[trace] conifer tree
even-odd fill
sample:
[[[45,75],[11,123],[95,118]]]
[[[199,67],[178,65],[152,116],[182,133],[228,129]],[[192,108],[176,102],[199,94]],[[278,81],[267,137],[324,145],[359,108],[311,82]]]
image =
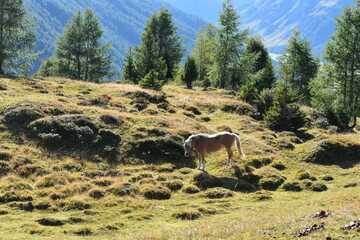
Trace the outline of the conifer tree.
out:
[[[138,84],[139,80],[139,76],[135,66],[135,61],[133,52],[132,48],[130,48],[128,53],[124,60],[122,76],[122,79],[125,81],[129,81],[135,84]]]
[[[332,37],[326,48],[325,57],[326,61],[323,65],[321,73],[312,83],[312,103],[317,107],[328,115],[331,124],[337,125],[340,131],[347,131],[353,129],[357,124],[357,119],[360,115],[360,25],[360,1],[357,0],[355,5],[350,7],[345,7],[341,16],[337,19],[337,23],[335,27],[336,32]]]
[[[36,60],[38,53],[32,53],[35,46],[36,36],[34,32],[35,25],[30,19],[26,17],[26,12],[22,0],[0,0],[0,75],[6,72],[11,73],[19,73],[27,75],[34,60]]]
[[[217,39],[216,48],[215,54],[216,54],[214,67],[213,72],[213,76],[216,80],[216,86],[223,88],[228,86],[229,82],[234,81],[237,76],[232,75],[236,71],[232,71],[237,67],[237,63],[241,57],[245,40],[248,32],[247,30],[241,31],[239,27],[241,23],[240,17],[237,12],[232,3],[232,0],[225,0],[223,3],[223,9],[220,15],[219,23],[219,27],[217,35]]]
[[[281,57],[279,64],[279,72],[282,78],[292,84],[292,86],[298,89],[300,94],[304,96],[305,103],[308,103],[310,99],[310,94],[308,88],[309,83],[312,78],[316,77],[318,68],[318,61],[312,56],[310,42],[302,38],[299,31],[294,31],[292,36],[290,37],[288,45],[285,50],[286,51]]]
[[[52,60],[52,62],[58,64],[57,71],[52,75],[59,76],[63,76],[84,81],[99,82],[103,81],[104,77],[112,76],[114,73],[111,69],[112,60],[108,52],[110,49],[110,44],[101,45],[100,42],[103,32],[98,19],[91,9],[86,9],[84,13],[78,11],[69,22],[65,28],[62,36],[59,37],[56,49],[56,61]],[[47,71],[46,66],[47,62],[45,62],[41,68],[44,72],[53,72],[51,71]]]
[[[255,87],[257,88],[259,92],[266,88],[271,88],[275,81],[275,75],[274,71],[268,51],[262,42],[260,38],[254,37],[249,37],[246,44],[245,49],[245,54],[256,54],[256,58],[253,69],[253,74],[259,73],[260,75],[257,82],[255,83]]]
[[[158,78],[165,81],[173,77],[173,70],[180,62],[184,53],[184,49],[182,46],[182,39],[177,34],[178,29],[173,21],[171,13],[166,9],[160,9],[159,13],[153,14],[148,20],[141,37],[141,44],[135,47],[135,56],[136,68],[139,73],[140,78],[144,78],[153,68],[158,74]]]
[[[201,27],[197,35],[195,42],[195,46],[192,54],[196,64],[198,68],[198,80],[202,83],[203,87],[209,87],[210,83],[209,76],[211,68],[214,63],[214,58],[215,44],[216,32],[217,30],[215,26],[209,23],[206,27]]]
[[[192,84],[196,79],[198,74],[197,67],[195,61],[193,57],[189,56],[186,61],[184,66],[184,70],[182,76],[182,81],[185,82],[188,89],[192,89]]]

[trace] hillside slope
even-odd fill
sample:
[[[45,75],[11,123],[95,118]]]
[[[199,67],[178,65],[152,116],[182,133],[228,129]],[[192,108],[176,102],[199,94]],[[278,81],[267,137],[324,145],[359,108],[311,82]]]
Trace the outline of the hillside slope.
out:
[[[201,89],[189,90],[179,86],[165,86],[162,92],[141,89],[137,86],[111,83],[101,84],[82,82],[61,78],[8,78],[0,76],[0,223],[0,233],[8,239],[79,239],[86,235],[88,239],[271,239],[291,239],[305,233],[317,239],[349,237],[360,238],[360,233],[354,229],[340,230],[341,226],[360,219],[359,175],[360,171],[360,139],[358,134],[330,134],[329,130],[309,128],[295,134],[291,132],[276,133],[268,129],[260,122],[252,118],[255,108],[238,100],[232,91],[213,89],[205,91]],[[182,143],[189,135],[200,133],[214,133],[225,130],[239,134],[247,159],[242,159],[235,152],[235,166],[226,167],[226,150],[221,150],[207,155],[207,172],[196,170],[197,160],[194,152],[190,158],[185,158]],[[326,227],[311,228],[315,224]]]
[[[123,59],[129,48],[140,43],[140,37],[147,20],[151,14],[156,13],[162,7],[169,8],[179,28],[179,35],[184,36],[184,44],[191,48],[194,42],[198,28],[206,23],[199,18],[183,12],[176,8],[160,0],[129,1],[125,0],[85,1],[87,0],[68,0],[64,1],[56,0],[23,0],[30,16],[33,16],[38,25],[38,41],[37,50],[44,50],[44,54],[40,57],[45,59],[52,55],[54,51],[56,41],[68,21],[77,10],[83,10],[91,7],[100,19],[104,32],[103,40],[112,44],[111,54],[114,59],[116,70],[119,72],[121,68]],[[40,63],[36,63],[35,69],[38,69]]]

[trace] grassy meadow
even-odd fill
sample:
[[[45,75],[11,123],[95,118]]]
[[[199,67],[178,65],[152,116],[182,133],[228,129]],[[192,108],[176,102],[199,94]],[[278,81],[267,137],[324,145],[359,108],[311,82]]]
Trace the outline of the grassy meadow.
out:
[[[89,83],[60,78],[0,78],[0,239],[177,239],[360,239],[360,228],[340,229],[344,225],[360,219],[360,133],[336,134],[330,129],[318,129],[312,124],[296,133],[271,131],[260,121],[256,120],[256,110],[250,105],[237,99],[234,91],[196,88],[191,91],[180,86],[165,86],[162,92],[142,89],[134,85],[110,83],[100,84]],[[196,170],[197,160],[194,152],[190,159],[183,156],[182,142],[192,134],[203,133],[212,134],[221,131],[230,131],[239,135],[247,158],[243,161],[235,151],[235,166],[225,167],[227,156],[225,149],[207,155],[207,172]],[[304,107],[309,119],[314,120],[313,110]]]

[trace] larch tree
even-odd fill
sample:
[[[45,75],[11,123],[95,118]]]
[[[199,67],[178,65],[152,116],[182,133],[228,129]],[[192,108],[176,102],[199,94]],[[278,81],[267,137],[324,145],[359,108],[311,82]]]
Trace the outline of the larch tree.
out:
[[[350,7],[345,7],[341,16],[337,18],[337,23],[335,27],[335,33],[331,36],[331,40],[326,47],[325,56],[326,61],[323,65],[321,73],[318,78],[312,82],[312,103],[321,110],[325,111],[330,117],[331,124],[337,125],[340,131],[347,131],[353,129],[357,123],[357,119],[360,115],[360,25],[360,1],[357,0],[355,5]]]
[[[237,64],[241,57],[248,30],[240,30],[240,23],[241,25],[240,17],[237,12],[232,3],[232,0],[225,0],[223,3],[223,9],[220,15],[215,54],[215,62],[213,72],[213,76],[216,81],[215,85],[221,88],[227,87],[231,81],[234,82],[234,78],[236,78],[233,73],[237,71],[235,69],[239,65]]]
[[[102,82],[104,78],[112,76],[114,73],[111,69],[112,59],[108,52],[111,48],[109,43],[102,45],[100,42],[103,32],[100,25],[99,20],[95,15],[92,9],[86,9],[84,12],[78,11],[69,22],[65,28],[63,34],[59,37],[55,51],[56,57],[51,60],[53,69],[57,71],[48,71],[45,65],[49,65],[48,60],[44,62],[39,73],[44,72],[52,73],[55,76],[62,76],[85,81],[98,82]],[[57,68],[52,64],[58,64]]]
[[[202,83],[203,87],[209,87],[210,85],[209,74],[212,66],[214,62],[214,56],[215,44],[216,32],[217,30],[215,26],[209,23],[206,27],[201,27],[197,35],[195,42],[195,46],[192,54],[198,69],[198,80]]]
[[[36,41],[36,36],[34,32],[34,29],[36,25],[31,19],[27,18],[25,9],[22,0],[0,0],[0,74],[6,73],[19,73],[24,75],[28,74],[34,60],[36,60],[39,53],[33,53]]]

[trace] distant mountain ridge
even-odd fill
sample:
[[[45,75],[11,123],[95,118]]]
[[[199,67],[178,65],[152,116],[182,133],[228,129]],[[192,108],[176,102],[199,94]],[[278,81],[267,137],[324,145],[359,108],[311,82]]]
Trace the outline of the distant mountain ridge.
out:
[[[111,42],[112,48],[110,53],[113,57],[115,70],[119,72],[121,68],[123,60],[130,46],[136,45],[140,43],[140,37],[147,20],[151,14],[156,13],[162,7],[168,8],[172,12],[174,20],[179,28],[179,33],[184,39],[184,44],[192,48],[198,29],[202,25],[206,24],[206,22],[197,17],[184,12],[161,0],[103,0],[99,1],[79,0],[24,0],[25,7],[28,11],[30,16],[34,16],[35,21],[38,22],[38,39],[37,50],[45,50],[41,57],[41,61],[52,55],[55,49],[55,42],[68,21],[77,10],[83,10],[87,8],[92,8],[100,20],[104,31],[103,38],[104,42]],[[34,71],[38,68],[41,62],[37,62]]]
[[[312,46],[316,55],[322,54],[325,48],[326,43],[334,32],[334,26],[336,22],[335,16],[339,16],[344,6],[356,4],[354,0],[233,0],[233,4],[238,10],[244,27],[249,27],[252,33],[260,36],[268,47],[270,52],[277,54],[283,53],[288,39],[294,29],[299,29],[304,37],[312,42]],[[191,0],[165,0],[182,10],[203,17],[204,14],[208,14],[209,18],[203,18],[216,24],[218,20],[213,17],[218,16],[221,9],[222,0],[197,0],[191,5]],[[197,9],[201,9],[201,12],[196,13]]]

